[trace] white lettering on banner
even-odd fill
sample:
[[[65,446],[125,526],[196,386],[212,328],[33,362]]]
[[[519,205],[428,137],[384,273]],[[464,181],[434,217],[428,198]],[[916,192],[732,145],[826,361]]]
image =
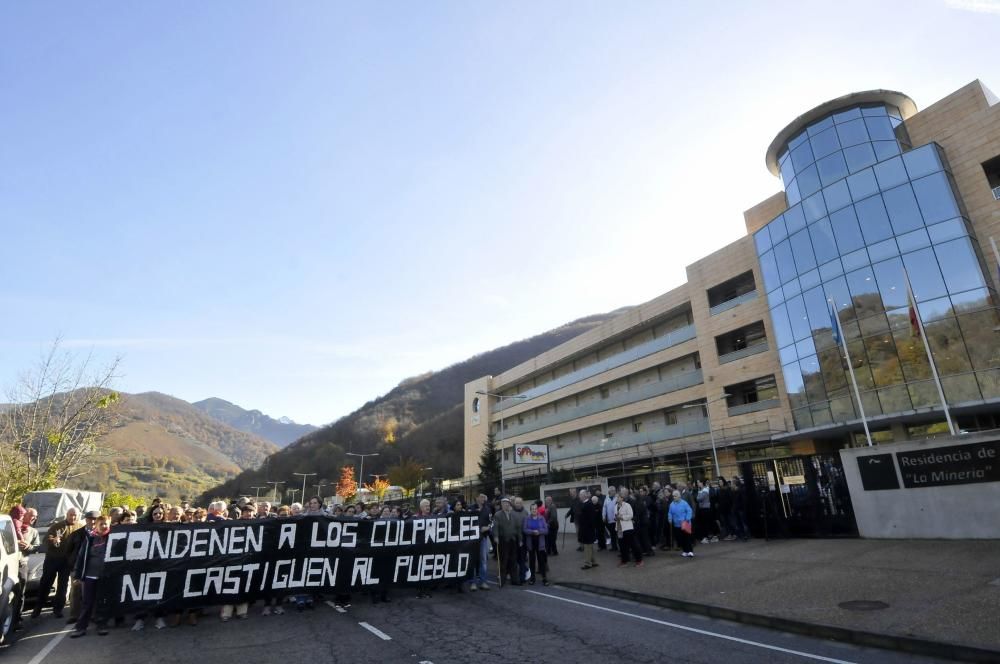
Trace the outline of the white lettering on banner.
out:
[[[313,523],[310,545],[315,548],[332,548],[336,547],[349,548],[355,548],[357,541],[357,522],[350,522],[332,521],[327,523],[325,539],[320,538],[320,529],[321,523],[317,521]]]
[[[278,550],[285,547],[294,548],[297,528],[297,525],[292,523],[281,524],[279,536]]]
[[[308,558],[304,559],[282,560],[276,562],[271,587],[277,589],[331,586],[335,585],[335,580],[339,564],[339,559],[332,560],[325,558]]]
[[[256,563],[251,564],[195,569],[187,569],[183,592],[185,598],[203,596],[213,591],[218,594],[234,595],[250,591],[253,575],[261,566]],[[203,577],[200,588],[195,588],[197,577]]]
[[[374,562],[374,558],[355,558],[353,566],[351,584],[355,585],[360,578],[362,585],[370,585],[379,583],[379,578],[372,576]]]
[[[417,556],[397,556],[394,574],[394,583],[399,581],[401,568],[406,570],[405,580],[409,582],[428,581],[432,580],[464,577],[468,569],[470,554],[462,553],[456,557],[451,554],[429,554]]]
[[[167,559],[176,559],[233,554],[260,553],[263,549],[263,527],[242,526],[233,528],[206,530],[192,530],[180,528],[172,530],[112,533],[106,555],[105,561],[118,562],[122,560],[121,556],[111,555],[115,543],[122,539],[126,539],[124,561]]]
[[[127,533],[113,532],[109,534],[107,544],[105,548],[105,562],[119,562],[123,559],[122,556],[116,556],[112,555],[113,544],[118,540],[127,537]]]
[[[140,600],[162,600],[166,583],[166,572],[154,572],[138,574],[138,580],[132,575],[124,575],[120,602]]]

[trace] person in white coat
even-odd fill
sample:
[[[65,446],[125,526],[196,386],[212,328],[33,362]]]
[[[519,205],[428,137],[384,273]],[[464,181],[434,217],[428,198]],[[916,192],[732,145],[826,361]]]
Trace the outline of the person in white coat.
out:
[[[630,561],[630,554],[635,560],[635,567],[643,567],[643,562],[641,550],[635,535],[634,515],[632,507],[624,498],[624,493],[617,495],[615,519],[617,534],[619,538],[619,548],[621,560],[619,567],[626,567]]]

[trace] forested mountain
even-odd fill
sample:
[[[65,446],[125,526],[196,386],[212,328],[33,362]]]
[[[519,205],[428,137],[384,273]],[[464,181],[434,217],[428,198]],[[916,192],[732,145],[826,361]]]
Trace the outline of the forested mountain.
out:
[[[620,309],[613,312],[585,317],[544,333],[473,357],[441,370],[406,379],[385,395],[368,402],[352,413],[307,435],[271,456],[262,467],[242,472],[236,477],[206,492],[201,500],[252,493],[250,486],[261,486],[268,480],[287,482],[287,488],[302,487],[293,472],[317,473],[309,479],[310,484],[324,483],[329,487],[336,483],[342,466],[355,463],[355,457],[346,456],[345,452],[376,453],[380,456],[365,459],[365,474],[384,473],[403,458],[415,460],[423,467],[433,467],[433,476],[456,477],[462,474],[463,452],[462,402],[465,383],[485,375],[496,375],[591,329],[628,309]],[[332,489],[323,491],[329,496]]]
[[[195,497],[206,489],[236,475],[246,469],[259,466],[267,456],[277,450],[277,446],[252,434],[237,430],[210,417],[187,402],[161,393],[151,392],[139,394],[122,394],[115,424],[109,432],[98,440],[100,451],[86,474],[74,480],[74,488],[109,491],[114,490],[149,497],[156,495],[173,500],[183,497]]]
[[[192,403],[192,405],[215,419],[241,431],[253,434],[282,447],[317,429],[317,427],[306,424],[298,424],[284,417],[275,419],[257,410],[248,410],[223,399],[213,397]]]

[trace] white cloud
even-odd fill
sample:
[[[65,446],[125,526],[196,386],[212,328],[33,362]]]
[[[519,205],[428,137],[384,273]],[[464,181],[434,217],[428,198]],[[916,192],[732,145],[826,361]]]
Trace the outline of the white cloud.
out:
[[[945,4],[952,9],[982,13],[1000,14],[1000,0],[945,0]]]

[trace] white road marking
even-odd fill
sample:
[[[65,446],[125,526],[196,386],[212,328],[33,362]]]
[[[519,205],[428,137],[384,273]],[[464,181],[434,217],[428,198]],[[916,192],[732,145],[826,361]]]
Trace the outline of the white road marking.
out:
[[[52,640],[42,648],[42,650],[37,653],[35,657],[30,660],[27,664],[40,664],[45,658],[65,637],[72,630],[70,630],[60,632],[54,636]]]
[[[335,610],[340,613],[346,613],[346,609],[342,607],[337,606],[331,601],[326,601],[325,603],[329,606]]]
[[[73,628],[68,628],[64,630],[44,633],[36,634],[20,637],[16,640],[19,642],[27,641],[27,640],[68,633],[74,631]]]
[[[533,590],[526,590],[525,592],[610,613],[629,617],[677,629],[766,649],[794,655],[810,659],[838,664],[856,664],[846,660],[842,660],[753,641],[669,622],[602,606],[557,596]]]
[[[359,622],[358,624],[373,634],[386,641],[391,640],[390,636],[366,622]]]

